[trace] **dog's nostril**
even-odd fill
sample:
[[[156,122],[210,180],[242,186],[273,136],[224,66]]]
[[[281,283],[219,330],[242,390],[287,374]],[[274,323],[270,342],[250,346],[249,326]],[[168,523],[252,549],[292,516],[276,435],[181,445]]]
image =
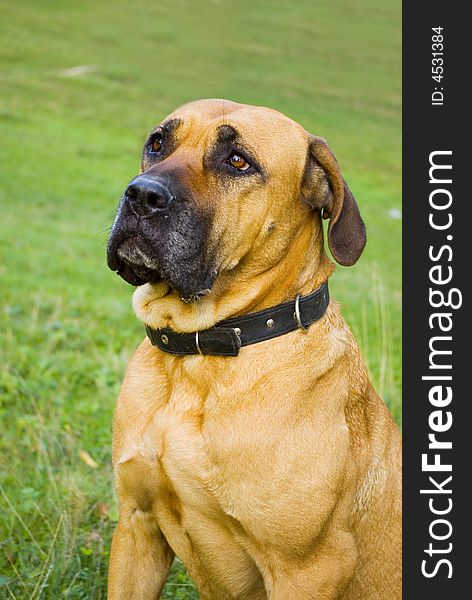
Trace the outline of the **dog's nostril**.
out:
[[[171,203],[174,198],[169,193],[149,192],[146,199],[146,204],[151,208],[155,208],[160,209],[165,208]]]
[[[136,199],[138,195],[138,191],[137,186],[135,186],[132,184],[130,184],[126,190],[125,194],[130,200],[134,200]]]

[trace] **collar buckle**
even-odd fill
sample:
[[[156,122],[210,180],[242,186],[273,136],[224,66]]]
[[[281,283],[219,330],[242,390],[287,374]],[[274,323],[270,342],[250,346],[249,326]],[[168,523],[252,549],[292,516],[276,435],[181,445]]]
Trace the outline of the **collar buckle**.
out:
[[[196,331],[195,334],[195,340],[196,348],[198,352],[199,355],[204,356],[204,354],[200,346],[199,339],[199,331]]]
[[[300,307],[300,299],[301,295],[297,293],[295,300],[295,311],[294,316],[296,319],[298,327],[303,333],[307,333],[309,328],[304,326],[301,320]]]

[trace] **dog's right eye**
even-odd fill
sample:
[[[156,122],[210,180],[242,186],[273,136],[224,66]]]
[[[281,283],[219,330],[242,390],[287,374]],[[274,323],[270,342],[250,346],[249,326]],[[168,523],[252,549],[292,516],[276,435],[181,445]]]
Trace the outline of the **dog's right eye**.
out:
[[[150,153],[154,154],[158,154],[161,152],[163,145],[163,139],[162,134],[158,133],[157,133],[152,136],[152,137],[149,143],[149,147]]]

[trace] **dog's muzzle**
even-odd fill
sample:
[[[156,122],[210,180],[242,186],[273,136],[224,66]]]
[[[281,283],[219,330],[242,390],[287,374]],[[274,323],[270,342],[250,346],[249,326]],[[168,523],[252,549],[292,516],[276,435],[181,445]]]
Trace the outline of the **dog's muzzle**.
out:
[[[152,249],[152,238],[150,233],[154,226],[151,222],[168,212],[175,200],[175,196],[168,185],[162,178],[139,175],[130,182],[122,196],[119,214],[113,228],[108,247],[108,264],[111,269],[117,271],[122,278],[133,285],[140,285],[148,281],[160,281],[160,264]]]
[[[175,176],[162,176],[146,172],[135,177],[126,188],[121,198],[109,238],[107,249],[107,259],[109,267],[129,283],[136,286],[149,282],[153,283],[164,281],[177,291],[183,300],[190,302],[198,300],[210,290],[214,282],[217,272],[214,259],[207,251],[210,225],[209,215],[201,209],[189,190],[183,187]]]

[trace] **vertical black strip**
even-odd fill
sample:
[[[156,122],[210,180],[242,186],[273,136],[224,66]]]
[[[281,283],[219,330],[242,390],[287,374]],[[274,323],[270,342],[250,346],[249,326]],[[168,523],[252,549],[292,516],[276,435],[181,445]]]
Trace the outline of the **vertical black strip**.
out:
[[[470,280],[471,264],[469,221],[470,196],[467,181],[472,169],[468,139],[470,135],[470,108],[466,107],[470,84],[470,24],[465,14],[467,4],[433,1],[425,3],[404,1],[403,26],[403,45],[404,49],[403,192],[404,243],[403,252],[404,301],[403,308],[403,349],[404,515],[404,598],[410,600],[425,598],[429,600],[461,598],[469,595],[470,517],[470,464],[472,437],[471,423],[472,367],[468,365],[472,344],[466,277]],[[439,460],[440,469],[451,467],[452,471],[432,470],[432,466],[421,467],[424,453],[427,466]],[[433,169],[430,183],[430,161],[453,168]],[[434,449],[429,435],[444,446]],[[449,391],[453,399],[448,403]]]

